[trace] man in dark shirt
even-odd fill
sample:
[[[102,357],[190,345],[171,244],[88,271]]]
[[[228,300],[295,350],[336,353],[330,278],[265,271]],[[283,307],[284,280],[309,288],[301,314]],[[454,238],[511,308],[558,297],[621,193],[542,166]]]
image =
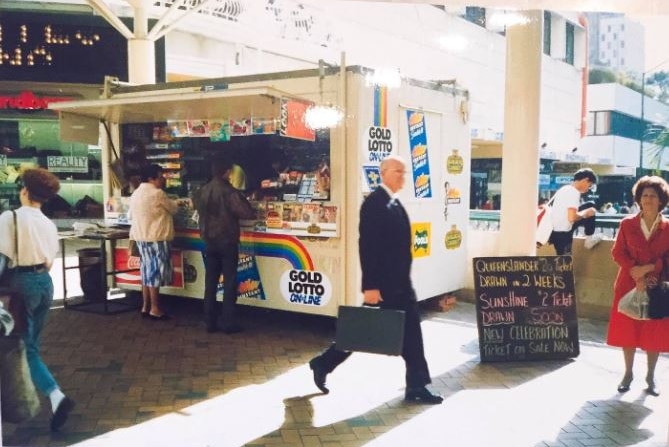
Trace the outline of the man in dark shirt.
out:
[[[212,169],[212,180],[195,193],[193,199],[194,206],[198,213],[201,237],[205,243],[205,278],[204,313],[207,332],[214,332],[219,330],[216,297],[220,274],[224,276],[224,295],[221,318],[221,331],[229,334],[243,331],[236,320],[235,315],[237,296],[237,269],[239,254],[240,228],[239,219],[251,219],[255,217],[255,211],[243,194],[232,186],[229,180],[233,165],[229,160],[219,158],[214,161]]]

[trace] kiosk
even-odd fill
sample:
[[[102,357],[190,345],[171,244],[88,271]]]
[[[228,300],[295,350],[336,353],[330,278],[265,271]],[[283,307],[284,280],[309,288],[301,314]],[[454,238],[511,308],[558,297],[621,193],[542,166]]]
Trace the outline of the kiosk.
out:
[[[60,113],[62,139],[100,143],[103,148],[103,176],[107,225],[127,225],[127,192],[118,174],[128,147],[141,148],[150,162],[160,164],[166,172],[168,194],[185,198],[209,179],[209,156],[224,152],[240,167],[236,180],[259,212],[256,220],[243,222],[239,271],[239,304],[333,316],[341,304],[355,305],[361,302],[358,250],[358,212],[364,196],[380,184],[379,162],[392,153],[402,156],[407,162],[407,181],[399,197],[411,217],[414,261],[412,275],[419,300],[438,296],[465,286],[470,179],[470,142],[467,91],[449,85],[405,79],[395,88],[374,84],[371,71],[360,67],[322,68],[312,70],[135,87],[107,87],[103,99],[53,104],[49,107]],[[175,219],[176,237],[172,247],[176,281],[169,287],[161,287],[161,293],[196,298],[204,296],[203,246],[192,210],[183,206]],[[126,247],[116,247],[116,271],[135,268],[139,260],[130,255]],[[116,286],[137,290],[140,278],[131,272],[115,276]]]

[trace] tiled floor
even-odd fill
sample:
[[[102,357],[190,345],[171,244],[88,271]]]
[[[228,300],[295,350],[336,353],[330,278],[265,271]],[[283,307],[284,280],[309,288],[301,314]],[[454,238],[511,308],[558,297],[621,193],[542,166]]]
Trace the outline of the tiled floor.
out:
[[[644,359],[640,354],[632,390],[621,396],[614,390],[622,372],[622,353],[601,343],[607,326],[604,322],[584,320],[580,322],[581,356],[572,361],[480,364],[477,337],[473,305],[461,303],[449,313],[427,312],[423,325],[428,359],[436,390],[445,396],[444,404],[434,407],[403,403],[403,364],[400,358],[356,354],[327,378],[332,393],[321,396],[313,384],[307,361],[329,343],[334,331],[333,319],[244,307],[242,318],[247,331],[236,335],[207,334],[201,321],[201,301],[170,298],[169,304],[177,319],[167,322],[141,320],[139,311],[105,316],[54,308],[44,336],[44,356],[66,393],[76,400],[77,406],[61,433],[51,434],[48,428],[50,413],[45,400],[39,417],[22,425],[2,424],[5,446],[243,446],[520,446],[667,445],[669,414],[669,358],[663,355],[658,366],[658,382],[668,393],[652,398],[643,393]]]

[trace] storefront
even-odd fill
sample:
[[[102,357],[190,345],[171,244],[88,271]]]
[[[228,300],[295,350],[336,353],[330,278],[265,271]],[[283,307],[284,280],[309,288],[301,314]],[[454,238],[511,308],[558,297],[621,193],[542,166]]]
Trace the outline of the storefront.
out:
[[[239,272],[239,300],[242,304],[335,316],[339,304],[358,304],[360,279],[357,251],[358,211],[363,198],[380,183],[379,163],[390,154],[398,154],[408,161],[407,183],[400,196],[412,219],[414,262],[413,274],[419,300],[440,295],[464,286],[469,195],[469,128],[459,111],[467,92],[429,83],[405,80],[396,88],[379,87],[365,82],[369,70],[354,67],[342,70],[332,68],[243,78],[114,89],[108,99],[52,104],[60,113],[63,137],[80,141],[99,139],[99,120],[104,121],[111,134],[103,137],[103,174],[107,223],[127,224],[125,184],[108,166],[123,164],[123,157],[140,147],[149,161],[160,164],[167,174],[167,193],[186,198],[209,178],[210,156],[221,153],[232,159],[244,174],[240,185],[259,212],[257,218],[243,223]],[[175,283],[160,292],[201,299],[204,287],[203,245],[190,209],[182,208],[176,218],[177,236],[174,242]],[[311,121],[316,104],[342,113],[341,123],[316,125]],[[121,287],[137,288],[138,277],[125,275],[115,279]],[[137,262],[122,247],[116,254],[117,262],[131,265]]]
[[[102,217],[102,177],[99,146],[72,142],[63,142],[60,138],[60,127],[57,114],[47,108],[50,103],[96,97],[99,93],[99,88],[81,85],[0,82],[0,211],[19,207],[20,172],[24,169],[32,167],[42,167],[55,173],[61,179],[61,188],[58,198],[51,201],[44,208],[45,214],[52,218],[65,217]],[[79,202],[88,195],[87,204],[98,203],[98,207],[91,206],[85,207]],[[80,211],[75,207],[80,203]]]
[[[57,113],[47,109],[48,105],[58,102],[99,98],[106,75],[128,80],[127,42],[124,37],[102,18],[85,14],[70,14],[13,9],[0,11],[0,80],[0,135],[0,211],[18,206],[18,194],[21,170],[30,167],[42,167],[55,173],[61,180],[60,196],[42,208],[50,218],[103,218],[103,197],[101,151],[99,141],[65,141],[60,138],[60,125]],[[158,80],[165,80],[164,39],[156,41],[156,76]]]

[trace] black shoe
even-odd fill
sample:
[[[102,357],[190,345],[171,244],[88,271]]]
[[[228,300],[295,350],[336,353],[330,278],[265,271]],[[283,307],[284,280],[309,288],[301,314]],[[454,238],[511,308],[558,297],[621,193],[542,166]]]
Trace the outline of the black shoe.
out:
[[[172,319],[172,317],[170,315],[164,314],[156,316],[157,315],[148,314],[149,319],[156,321],[167,321]]]
[[[316,364],[316,359],[312,359],[309,363],[310,368],[313,372],[313,379],[315,384],[322,393],[327,394],[329,393],[329,389],[326,386],[326,377],[328,373],[324,371],[321,367]]]
[[[656,397],[660,395],[660,391],[659,390],[656,386],[654,382],[655,381],[651,381],[647,382],[648,386],[644,391],[648,394]]]
[[[407,388],[405,392],[405,401],[425,403],[428,404],[441,404],[444,398],[437,394],[434,394],[425,387],[421,387],[419,388]]]
[[[51,422],[51,431],[57,431],[64,425],[68,418],[69,414],[75,406],[75,402],[66,395],[60,403],[52,417]]]
[[[149,312],[142,311],[141,314],[141,318],[144,319],[148,319],[150,315]]]
[[[630,386],[633,379],[634,378],[630,375],[631,376],[624,376],[617,388],[618,393],[624,393],[629,391],[630,390]]]
[[[228,326],[223,326],[220,331],[226,334],[233,334],[243,332],[244,328],[238,325],[232,325]]]

